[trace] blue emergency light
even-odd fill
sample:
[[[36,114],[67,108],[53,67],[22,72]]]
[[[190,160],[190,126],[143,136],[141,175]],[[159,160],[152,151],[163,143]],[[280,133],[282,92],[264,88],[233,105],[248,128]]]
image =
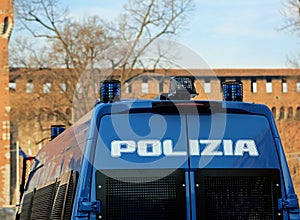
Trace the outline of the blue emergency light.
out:
[[[223,83],[223,100],[226,101],[243,101],[243,87],[242,82],[238,81],[228,81]]]
[[[58,136],[60,134],[66,129],[64,125],[52,125],[51,128],[51,140]]]
[[[110,102],[119,101],[120,99],[120,88],[121,90],[120,81],[118,80],[105,80],[101,82],[100,93],[100,98],[101,102],[106,103]]]

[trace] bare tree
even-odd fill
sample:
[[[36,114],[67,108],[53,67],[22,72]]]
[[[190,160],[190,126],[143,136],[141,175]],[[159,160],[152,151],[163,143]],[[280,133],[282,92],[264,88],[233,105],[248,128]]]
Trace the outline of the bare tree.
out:
[[[53,66],[52,65],[51,61],[47,58],[50,52],[49,47],[48,47],[44,45],[40,45],[36,44],[28,37],[17,36],[14,40],[13,44],[10,48],[10,57],[9,62],[10,60],[10,66],[19,67],[24,67],[24,69],[42,69],[49,68],[49,66]]]
[[[285,21],[283,25],[279,28],[279,30],[284,31],[288,31],[294,34],[298,37],[300,37],[300,1],[298,0],[287,0],[283,5],[281,12],[285,19]],[[295,56],[297,57],[290,57],[290,55],[287,59],[287,62],[293,66],[298,68],[299,66],[299,62],[300,54],[299,54]]]
[[[285,19],[285,23],[282,28],[283,29],[288,29],[293,32],[295,32],[298,36],[300,33],[300,2],[297,0],[287,0],[283,6],[281,13],[284,15]]]
[[[15,0],[15,6],[17,19],[24,29],[29,31],[36,40],[41,39],[41,47],[26,40],[20,39],[12,44],[11,66],[21,66],[25,68],[46,69],[52,70],[53,76],[57,81],[64,82],[69,90],[65,94],[69,105],[73,107],[78,112],[79,116],[85,114],[91,108],[91,103],[85,105],[83,101],[90,100],[91,91],[95,91],[95,84],[90,82],[94,80],[95,69],[104,66],[109,67],[112,71],[118,69],[122,85],[137,74],[142,74],[144,71],[132,73],[135,68],[140,67],[145,70],[149,66],[140,58],[159,38],[176,36],[183,27],[193,8],[193,0],[129,0],[117,22],[108,22],[97,16],[87,16],[81,20],[77,20],[68,16],[68,9],[62,8],[59,0]],[[42,108],[39,112],[47,114],[54,114],[64,120],[68,118],[60,107],[59,102],[54,102],[55,97],[47,94],[48,99],[53,103],[51,106]],[[155,68],[163,57],[165,52],[160,49],[158,54],[151,68]],[[80,81],[82,74],[87,72],[91,81],[85,79]],[[60,74],[62,68],[70,74]],[[74,100],[80,100],[80,105],[74,105]],[[67,124],[72,124],[74,120],[70,119]]]
[[[59,0],[16,0],[16,16],[26,30],[27,29],[34,37],[48,39],[51,44],[53,51],[51,60],[58,60],[57,65],[78,70],[79,74],[84,70],[94,64],[101,59],[109,60],[111,69],[119,68],[123,68],[124,72],[121,77],[121,81],[123,82],[130,78],[132,70],[136,65],[139,58],[148,47],[159,38],[166,36],[173,36],[177,35],[184,25],[193,7],[193,0],[150,0],[146,1],[142,0],[129,0],[124,7],[124,12],[120,15],[119,22],[115,23],[109,22],[105,22],[96,16],[90,16],[85,18],[80,22],[72,20],[68,15],[68,10],[61,8]],[[55,66],[55,63],[50,64]]]
[[[146,1],[140,0],[130,0],[124,7],[124,12],[120,18],[119,23],[115,25],[114,33],[116,41],[126,42],[126,53],[118,54],[122,56],[120,57],[116,54],[112,54],[113,56],[109,58],[112,62],[112,67],[118,67],[122,69],[122,72],[120,78],[122,84],[132,77],[132,71],[139,64],[139,59],[148,48],[158,39],[165,37],[169,37],[177,35],[184,25],[187,20],[188,15],[192,12],[193,0],[165,0],[161,1],[153,0]],[[158,62],[161,57],[161,52],[157,54]]]
[[[76,108],[75,104],[72,106],[73,100],[87,100],[92,96],[94,101],[96,95],[95,90],[88,87],[94,87],[94,83],[90,84],[80,85],[78,82],[82,73],[86,71],[93,71],[95,63],[102,59],[103,50],[107,47],[107,42],[102,26],[102,20],[96,16],[92,16],[79,21],[73,21],[69,19],[58,21],[61,23],[55,24],[56,18],[50,16],[52,27],[49,27],[48,20],[44,21],[39,18],[37,22],[43,27],[47,27],[45,32],[50,32],[46,34],[42,34],[38,28],[37,32],[35,29],[30,30],[33,36],[40,38],[46,38],[46,41],[40,41],[41,46],[35,44],[26,39],[19,38],[11,48],[11,66],[21,66],[26,71],[35,71],[41,69],[49,69],[54,81],[63,83],[67,89],[64,94],[69,106]],[[48,108],[44,108],[39,112],[45,114],[54,114],[58,117],[65,119],[69,118],[61,109],[59,103]],[[90,105],[80,105],[80,108],[72,110],[81,116],[87,112]],[[26,12],[25,15],[19,14],[19,16],[23,16],[21,20],[26,28],[29,28],[27,22],[33,22],[33,19],[28,19]],[[43,95],[54,101],[57,97],[57,93]],[[70,118],[66,124],[73,124],[73,118]],[[81,89],[78,93],[79,87],[83,87],[86,89]],[[92,95],[89,91],[93,91]]]

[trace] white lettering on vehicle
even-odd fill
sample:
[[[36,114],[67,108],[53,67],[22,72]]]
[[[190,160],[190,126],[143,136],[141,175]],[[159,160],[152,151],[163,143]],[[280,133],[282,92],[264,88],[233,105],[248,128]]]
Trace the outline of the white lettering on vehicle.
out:
[[[223,154],[223,152],[218,150],[219,147],[222,141],[223,140],[200,140],[200,144],[202,144],[206,145],[206,146],[201,153],[202,156],[222,156]]]
[[[120,157],[124,154],[129,154],[136,153],[141,157],[155,157],[163,155],[166,156],[188,156],[188,152],[190,156],[244,156],[245,153],[252,157],[256,157],[260,155],[259,154],[255,141],[251,139],[241,139],[237,140],[234,145],[233,140],[227,139],[219,140],[221,139],[207,140],[203,139],[199,140],[189,140],[189,152],[176,150],[174,148],[173,141],[169,139],[165,140],[162,143],[160,140],[153,139],[149,140],[141,140],[137,141],[129,140],[115,140],[111,142],[111,157]]]

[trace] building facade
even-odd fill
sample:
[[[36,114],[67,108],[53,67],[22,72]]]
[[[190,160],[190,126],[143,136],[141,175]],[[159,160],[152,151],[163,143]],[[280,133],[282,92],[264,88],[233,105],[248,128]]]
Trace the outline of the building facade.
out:
[[[167,93],[169,88],[169,81],[171,76],[186,75],[193,75],[196,79],[195,83],[198,94],[194,99],[205,100],[222,100],[222,83],[228,81],[241,81],[243,84],[243,91],[244,101],[264,104],[268,106],[273,113],[287,157],[290,169],[298,195],[300,195],[300,80],[300,69],[236,69],[192,70],[181,70],[177,69],[165,70],[160,69],[153,72],[148,72],[144,70],[135,70],[135,76],[123,84],[121,95],[122,99],[143,98],[154,98],[163,93]],[[75,83],[71,88],[65,79],[77,80],[67,74],[62,77],[53,77],[53,73],[49,70],[28,71],[24,72],[17,70],[11,70],[10,75],[10,95],[12,106],[11,122],[17,130],[14,140],[19,140],[20,144],[27,152],[31,150],[33,155],[49,140],[50,134],[50,126],[53,124],[64,124],[69,120],[73,124],[72,115],[75,111],[72,101],[74,101],[75,93],[83,94],[83,84]],[[104,71],[99,70],[100,76],[99,80],[91,81],[92,90],[96,93],[99,88],[99,82],[106,78],[112,78]],[[113,72],[113,78],[118,78],[118,72]],[[92,95],[92,105],[95,97]],[[57,113],[62,112],[64,116]],[[85,100],[81,98],[81,103]]]
[[[1,0],[0,7],[0,67],[0,132],[0,195],[0,207],[2,207],[10,204],[10,187],[8,187],[10,184],[10,160],[11,156],[10,141],[10,122],[9,113],[11,109],[9,99],[9,90],[8,86],[9,78],[8,53],[8,44],[11,33],[13,26],[13,0]]]

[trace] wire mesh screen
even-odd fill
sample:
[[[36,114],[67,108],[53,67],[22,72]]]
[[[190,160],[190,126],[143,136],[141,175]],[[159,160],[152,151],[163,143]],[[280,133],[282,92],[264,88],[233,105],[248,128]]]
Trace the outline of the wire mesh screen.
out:
[[[77,183],[78,175],[75,171],[73,171],[71,177],[69,181],[69,186],[68,184],[66,199],[64,213],[64,219],[71,219],[72,211],[74,200]]]
[[[102,219],[116,220],[114,219],[123,220],[142,219],[146,220],[155,219],[161,220],[176,219],[186,219],[185,187],[184,186],[184,171],[180,170],[173,171],[165,170],[142,170],[131,171],[127,170],[111,170],[109,171],[98,171],[96,175],[97,183],[98,187],[97,192],[97,197],[101,202],[102,209],[99,217]]]
[[[23,161],[23,167],[25,167],[27,168],[23,170],[22,178],[24,178],[24,180],[22,180],[25,185],[28,181],[29,175],[32,169],[35,162],[35,159],[32,157],[28,157],[30,158],[24,158]]]
[[[32,206],[32,203],[34,192],[33,192],[26,194],[24,197],[23,203],[22,206],[22,211],[20,215],[20,220],[25,220],[30,219]]]
[[[56,192],[58,185],[55,181],[54,183],[46,186],[40,189],[36,190],[33,201],[32,208],[31,219],[34,220],[34,219],[39,220],[43,220],[49,219],[51,212],[54,196]]]
[[[279,172],[276,170],[271,170],[225,169],[200,169],[196,172],[197,192],[197,219],[239,219],[241,220],[246,219],[257,220],[280,219],[282,215],[278,209],[278,198],[280,198],[280,185]]]
[[[76,188],[78,175],[75,171],[70,171],[70,172],[63,174],[60,178],[50,182],[43,186],[38,188],[35,188],[32,192],[25,194],[21,207],[20,220],[34,219],[38,220],[59,219],[71,219],[72,210],[73,206],[73,202]]]
[[[60,179],[59,185],[54,198],[53,203],[50,219],[55,220],[67,219],[71,219],[71,217],[73,205],[74,196],[76,187],[77,179],[77,174],[74,170],[64,174]]]
[[[51,216],[51,219],[56,220],[60,220],[62,215],[63,215],[63,209],[65,201],[65,196],[67,185],[68,184],[64,184],[60,186],[59,186],[58,190],[57,190],[53,205]]]

